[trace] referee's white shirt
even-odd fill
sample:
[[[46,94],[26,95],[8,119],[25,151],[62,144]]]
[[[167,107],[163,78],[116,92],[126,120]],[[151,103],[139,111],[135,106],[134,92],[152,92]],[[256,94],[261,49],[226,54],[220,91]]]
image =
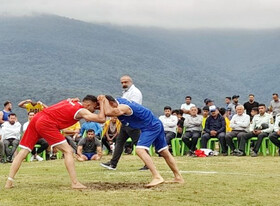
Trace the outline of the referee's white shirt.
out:
[[[122,97],[135,102],[142,105],[142,94],[140,90],[133,84],[128,90],[124,90],[123,93]]]

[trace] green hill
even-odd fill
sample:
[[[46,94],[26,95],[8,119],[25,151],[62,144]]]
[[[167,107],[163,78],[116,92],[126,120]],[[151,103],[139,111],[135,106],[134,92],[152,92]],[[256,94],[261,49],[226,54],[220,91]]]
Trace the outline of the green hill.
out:
[[[217,105],[223,105],[224,96],[241,95],[241,103],[246,102],[248,93],[254,93],[258,102],[269,103],[272,92],[278,92],[278,74],[280,67],[280,30],[186,30],[166,30],[157,28],[123,27],[93,24],[56,16],[49,16],[44,15],[31,17],[0,18],[0,61],[1,83],[0,104],[9,98],[14,104],[14,111],[19,114],[21,122],[25,121],[25,111],[15,106],[19,101],[29,98],[42,101],[50,105],[62,99],[75,96],[82,97],[87,94],[111,94],[115,96],[121,96],[121,90],[119,79],[124,73],[132,76],[137,87],[142,91],[144,98],[143,104],[153,110],[156,115],[161,114],[164,105],[170,105],[174,108],[179,108],[183,102],[186,95],[191,95],[195,104],[202,107],[205,97],[214,99]]]

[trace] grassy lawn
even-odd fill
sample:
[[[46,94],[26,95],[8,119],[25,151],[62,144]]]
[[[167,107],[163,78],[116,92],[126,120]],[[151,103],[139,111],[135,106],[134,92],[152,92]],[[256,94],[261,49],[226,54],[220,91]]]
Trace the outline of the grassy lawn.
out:
[[[109,171],[100,167],[98,162],[75,162],[79,180],[90,188],[88,189],[79,191],[70,189],[70,181],[62,160],[55,160],[43,162],[24,162],[19,172],[16,177],[15,188],[8,190],[3,189],[9,169],[10,164],[0,164],[0,206],[28,205],[56,205],[60,206],[67,205],[179,205],[234,205],[238,206],[243,205],[279,205],[280,201],[280,189],[279,184],[280,180],[280,157],[235,157],[210,157],[204,158],[176,157],[177,162],[185,180],[185,184],[171,184],[165,183],[155,188],[149,189],[142,187],[152,179],[149,171],[137,171],[143,165],[138,156],[124,155],[120,161],[116,171]],[[172,179],[172,174],[162,158],[157,157],[153,157],[154,161],[163,177],[167,180]],[[109,160],[111,156],[104,156],[103,161]]]

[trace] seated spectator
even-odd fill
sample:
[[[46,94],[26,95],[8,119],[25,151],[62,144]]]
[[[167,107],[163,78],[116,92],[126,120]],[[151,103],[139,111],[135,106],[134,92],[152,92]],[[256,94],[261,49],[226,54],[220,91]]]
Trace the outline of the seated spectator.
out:
[[[232,129],[232,131],[227,133],[226,134],[226,142],[228,146],[229,146],[231,150],[233,155],[237,155],[238,153],[238,148],[235,148],[235,146],[232,140],[234,138],[232,137],[237,137],[238,145],[240,144],[241,137],[248,132],[249,127],[250,123],[250,116],[244,113],[244,106],[240,105],[239,104],[236,108],[236,113],[232,118],[230,122],[230,126]]]
[[[2,134],[3,142],[7,159],[7,162],[12,162],[12,159],[15,152],[19,144],[21,132],[21,125],[18,121],[17,123],[17,118],[15,113],[10,113],[8,116],[8,121],[3,123],[2,126]],[[9,148],[9,146],[12,146],[12,148]]]
[[[176,131],[178,120],[177,116],[171,115],[171,107],[169,106],[165,106],[164,109],[164,115],[161,115],[159,118],[160,121],[162,122],[164,129],[166,141],[169,146],[171,145],[171,140],[176,137]]]
[[[80,128],[81,130],[80,122],[78,122],[73,125],[69,127],[62,130],[62,132],[66,139],[69,145],[73,148],[75,154],[76,152],[77,154],[77,145],[80,139],[81,139],[80,134]]]
[[[43,109],[49,107],[40,101],[36,102],[35,102],[30,99],[27,100],[24,100],[19,103],[18,106],[27,110],[28,114],[30,112],[34,112],[35,114],[43,110]]]
[[[39,161],[43,161],[43,158],[39,156],[43,151],[47,149],[49,145],[48,145],[47,141],[43,138],[40,138],[36,143],[36,145],[40,145],[40,146],[37,151],[36,149],[38,149],[34,147],[31,153],[32,155],[30,161],[34,161],[32,160],[37,159]],[[28,120],[25,124],[24,122],[23,129],[23,133],[25,132],[30,122],[34,116],[36,114],[32,111],[28,112]]]
[[[1,135],[0,138],[0,163],[5,163],[4,154],[4,145],[1,139]]]
[[[185,118],[183,116],[183,111],[180,109],[176,109],[178,110],[173,110],[172,113],[172,115],[177,116],[178,120],[177,125],[177,137],[181,137],[183,133],[183,130]]]
[[[98,139],[96,137],[95,139],[95,134],[94,130],[90,129],[88,130],[87,131],[87,135],[86,137],[81,139],[78,144],[77,154],[77,158],[79,161],[96,160],[100,160],[102,156],[102,152],[101,145]]]
[[[209,113],[209,107],[208,106],[204,106],[202,110],[202,129],[204,130],[207,117],[208,119]]]
[[[226,110],[226,109],[222,107],[220,108],[219,109],[219,113],[224,117],[226,126],[226,132],[231,132],[232,130],[230,127],[230,121],[227,115]]]
[[[100,124],[100,123],[89,121],[87,121],[83,123],[80,131],[80,137],[83,137],[84,132],[90,129],[94,130],[95,132],[95,137],[99,139],[100,139],[102,132],[102,128]]]
[[[182,140],[187,146],[190,150],[189,151],[189,155],[192,156],[194,155],[194,152],[196,149],[197,142],[200,137],[201,137],[202,123],[202,116],[197,114],[197,108],[194,106],[190,108],[190,115],[185,119],[184,126],[186,127],[186,131],[182,138]]]
[[[210,138],[218,138],[221,146],[222,152],[222,153],[225,157],[227,155],[227,151],[225,137],[225,120],[219,112],[215,105],[209,107],[209,109],[211,114],[206,120],[204,132],[201,139],[201,147],[203,148],[207,148],[207,143]]]
[[[241,139],[239,147],[238,156],[245,156],[245,145],[248,139],[252,138],[253,137],[257,137],[258,139],[255,145],[251,154],[252,158],[258,156],[258,152],[262,142],[263,138],[269,136],[269,133],[273,131],[274,123],[273,115],[266,113],[266,108],[265,104],[259,104],[259,114],[258,114],[254,116],[249,128],[250,132],[241,136]]]
[[[8,116],[12,111],[12,103],[10,101],[6,101],[4,104],[4,108],[1,112],[0,110],[0,138],[1,140],[1,136],[2,132],[1,133],[2,128],[2,124],[7,121],[8,121]]]
[[[117,137],[120,131],[121,126],[121,122],[119,121],[117,117],[111,117],[110,120],[107,120],[104,125],[104,127],[102,133],[102,144],[108,149],[108,153],[111,154],[112,152],[110,145],[111,146],[116,141],[116,137]]]
[[[251,111],[250,122],[252,122],[253,117],[258,114],[259,114],[259,112],[258,107],[253,107]]]
[[[274,127],[274,131],[273,133],[269,135],[269,138],[272,143],[279,148],[278,153],[280,157],[280,140],[277,139],[280,137],[280,114],[278,114],[277,113],[275,122]]]

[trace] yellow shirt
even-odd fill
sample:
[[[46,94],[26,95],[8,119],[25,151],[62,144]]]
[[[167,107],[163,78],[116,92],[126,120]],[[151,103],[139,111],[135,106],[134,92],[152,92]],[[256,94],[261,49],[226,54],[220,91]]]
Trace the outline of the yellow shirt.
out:
[[[73,130],[73,131],[77,130],[81,128],[80,122],[78,120],[78,122],[71,126],[67,128],[64,129],[66,130]]]
[[[31,103],[27,103],[26,105],[25,103],[25,107],[28,113],[30,112],[34,112],[35,114],[43,110],[44,108],[42,104],[36,104],[34,107]]]
[[[206,120],[208,117],[203,117],[202,120],[202,128],[204,131]]]
[[[232,130],[232,128],[230,128],[230,121],[226,116],[225,118],[226,128],[226,132],[231,132]]]
[[[65,130],[72,130],[70,131],[80,130],[81,128],[80,122],[78,120],[78,122],[71,126],[62,130],[61,132],[65,137],[66,134],[62,131]]]

